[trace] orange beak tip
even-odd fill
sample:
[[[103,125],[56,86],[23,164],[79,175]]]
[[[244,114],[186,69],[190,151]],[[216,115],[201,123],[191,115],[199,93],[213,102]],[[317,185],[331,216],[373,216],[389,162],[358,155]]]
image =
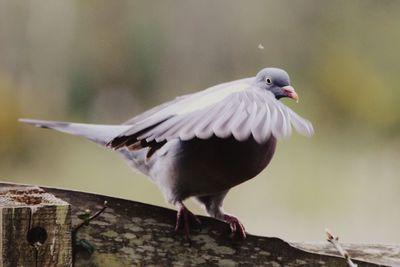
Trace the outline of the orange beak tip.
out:
[[[299,97],[292,86],[286,86],[282,88],[286,94],[287,97],[291,98],[296,101],[297,104],[299,101]]]

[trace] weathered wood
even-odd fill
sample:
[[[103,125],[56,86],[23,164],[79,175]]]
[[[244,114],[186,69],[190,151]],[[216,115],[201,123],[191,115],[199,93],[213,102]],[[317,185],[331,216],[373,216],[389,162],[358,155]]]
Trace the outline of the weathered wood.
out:
[[[245,241],[229,238],[229,228],[226,224],[207,217],[200,217],[202,224],[202,229],[194,230],[192,234],[192,243],[190,247],[182,233],[174,234],[173,229],[176,216],[175,211],[163,208],[127,200],[92,194],[59,189],[46,188],[45,190],[70,203],[72,208],[74,226],[81,222],[75,215],[87,209],[94,211],[101,209],[104,201],[108,201],[108,208],[88,226],[82,228],[78,233],[78,239],[86,239],[94,246],[95,252],[90,255],[84,251],[78,251],[76,266],[103,267],[126,266],[277,266],[322,266],[327,267],[346,266],[345,260],[339,257],[333,246],[327,242],[315,243],[288,243],[278,238],[262,237],[250,235]],[[359,267],[370,266],[400,266],[400,246],[343,244]],[[321,229],[321,240],[325,237]]]
[[[91,242],[97,251],[90,256],[81,253],[77,255],[77,266],[145,266],[149,265],[162,266],[289,266],[323,266],[327,267],[346,266],[345,260],[337,256],[337,252],[331,249],[328,241],[326,246],[312,243],[308,244],[288,243],[278,238],[262,237],[249,235],[245,241],[229,238],[229,226],[219,221],[206,217],[200,216],[202,223],[202,229],[193,230],[192,238],[192,245],[190,246],[184,237],[183,233],[175,234],[173,230],[177,213],[172,210],[132,201],[98,195],[57,189],[45,189],[57,196],[66,200],[72,205],[73,215],[88,209],[95,211],[101,209],[104,201],[107,200],[109,208],[87,227],[83,228],[78,236]],[[349,251],[354,258],[359,267],[368,266],[396,266],[392,263],[400,261],[400,255],[386,253],[387,257],[381,259],[367,251],[361,253],[363,246],[360,246],[360,251],[353,250],[359,246],[354,244]],[[384,253],[390,249],[392,252],[392,247],[381,245],[375,245],[375,250]],[[311,252],[307,252],[294,246],[307,245],[307,250],[315,249]],[[321,240],[326,236],[321,230]],[[74,215],[75,224],[79,222]]]
[[[361,259],[365,261],[375,263],[384,266],[400,266],[400,245],[389,245],[367,244],[342,244],[342,246],[352,257],[357,259]],[[306,243],[294,242],[289,243],[295,247],[309,252],[330,255],[339,255],[336,249],[330,244],[326,242],[312,242]]]
[[[23,266],[30,267],[71,266],[71,222],[70,205],[63,201],[37,187],[0,185],[0,266],[9,267]]]

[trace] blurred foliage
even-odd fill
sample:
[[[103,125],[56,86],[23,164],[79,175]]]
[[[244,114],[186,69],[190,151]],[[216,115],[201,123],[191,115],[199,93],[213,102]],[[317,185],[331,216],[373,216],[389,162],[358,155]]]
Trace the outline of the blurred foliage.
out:
[[[400,153],[400,92],[399,87],[400,1],[355,0],[249,1],[105,1],[24,1],[0,0],[0,157],[0,175],[12,181],[63,186],[121,196],[161,204],[163,200],[154,187],[143,179],[133,179],[127,169],[121,169],[122,163],[83,141],[33,129],[17,123],[17,117],[114,123],[119,123],[146,109],[176,96],[200,90],[217,83],[254,75],[259,69],[269,66],[281,67],[288,71],[301,100],[298,105],[286,100],[284,102],[313,122],[316,129],[315,138],[308,140],[295,136],[289,141],[282,142],[269,170],[262,174],[269,179],[257,179],[234,190],[226,202],[257,232],[272,235],[277,227],[286,235],[299,238],[312,237],[313,227],[321,227],[321,237],[326,223],[337,232],[346,225],[343,213],[356,221],[355,215],[376,224],[365,207],[373,207],[383,218],[390,215],[400,221],[400,213],[378,207],[400,201],[400,182],[398,178]],[[258,203],[279,201],[279,207],[269,206],[270,211],[279,215],[268,223],[269,230],[263,231],[269,214],[260,215],[239,200],[257,189]],[[382,228],[373,237],[383,240],[393,240],[400,237],[400,231],[383,219]],[[342,229],[354,240],[364,240],[361,234]],[[120,183],[107,182],[110,176],[118,176]],[[339,201],[331,190],[340,191]],[[285,217],[290,224],[279,224]],[[265,49],[257,48],[260,43]]]

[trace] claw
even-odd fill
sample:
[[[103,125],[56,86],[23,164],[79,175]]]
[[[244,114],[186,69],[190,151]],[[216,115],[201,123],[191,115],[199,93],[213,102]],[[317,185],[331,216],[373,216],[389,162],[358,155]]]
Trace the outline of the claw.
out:
[[[230,225],[230,228],[233,236],[235,236],[237,234],[243,239],[247,238],[246,237],[245,227],[243,225],[236,217],[229,215],[224,215],[224,221]]]
[[[189,220],[193,220],[196,224],[201,225],[201,221],[190,211],[185,207],[183,203],[179,202],[176,206],[177,206],[177,218],[175,227],[175,231],[178,231],[182,226],[183,225],[185,232],[186,239],[190,241],[190,233]]]

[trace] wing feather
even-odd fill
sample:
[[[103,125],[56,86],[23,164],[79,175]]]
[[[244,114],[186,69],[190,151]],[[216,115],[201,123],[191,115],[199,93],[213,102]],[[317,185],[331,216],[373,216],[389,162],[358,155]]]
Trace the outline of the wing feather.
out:
[[[252,96],[252,95],[247,92],[245,92],[244,94],[243,92],[243,96],[242,103],[243,101],[245,107],[242,121],[237,125],[232,128],[232,131],[233,135],[237,140],[242,141],[247,140],[251,134],[251,127],[257,114],[257,103]]]
[[[285,136],[286,132],[286,125],[285,116],[282,111],[279,107],[275,107],[274,111],[275,117],[276,118],[274,124],[273,122],[272,131],[274,136],[278,138],[281,138]]]
[[[310,121],[307,120],[301,117],[296,113],[290,109],[288,108],[287,110],[290,117],[291,124],[293,125],[296,130],[296,131],[305,136],[307,136],[309,137],[313,135],[314,131],[313,127]]]
[[[257,142],[260,143],[264,143],[266,139],[270,136],[264,133],[263,135],[263,127],[268,121],[269,112],[267,112],[267,108],[263,105],[259,105],[256,116],[251,127],[251,131],[252,135]]]
[[[203,139],[207,139],[211,137],[214,134],[212,126],[213,121],[219,116],[224,107],[223,105],[214,105],[202,120],[195,126],[194,131],[196,137]]]
[[[214,123],[213,121],[212,129],[215,135],[220,138],[226,138],[230,136],[231,134],[230,130],[228,127],[229,122],[236,110],[236,104],[234,101],[230,101],[225,105],[219,117],[215,119]]]
[[[189,140],[194,138],[195,137],[195,133],[193,130],[196,125],[207,115],[208,111],[208,109],[204,109],[197,112],[186,115],[189,119],[188,123],[182,127],[177,134],[176,137],[180,137],[183,140]],[[172,137],[170,138],[174,138],[176,136]]]
[[[239,141],[243,141],[242,136],[243,138],[243,135],[241,131],[241,127],[242,128],[244,123],[248,116],[246,109],[245,103],[244,101],[240,101],[239,107],[231,119],[231,120],[228,127],[229,127],[230,131],[235,138],[235,139]]]
[[[282,103],[275,99],[274,95],[270,92],[262,90],[244,83],[237,84],[232,83],[213,90],[211,95],[202,94],[197,104],[191,95],[181,100],[185,103],[175,102],[171,106],[167,106],[143,119],[133,124],[131,128],[122,135],[149,142],[164,142],[176,138],[183,140],[189,140],[194,138],[207,139],[214,135],[221,138],[232,136],[239,141],[247,140],[251,135],[259,143],[265,143],[271,135],[277,138],[281,138],[291,135],[292,124],[298,132],[307,136],[312,135],[313,129],[310,122],[302,118]],[[217,96],[217,100],[212,98]]]
[[[271,108],[267,105],[265,105],[265,109],[266,108],[262,124],[261,131],[260,135],[264,138],[263,140],[264,142],[269,139],[270,136],[272,131],[271,129],[271,125],[275,122],[274,121],[273,113],[271,113]]]

